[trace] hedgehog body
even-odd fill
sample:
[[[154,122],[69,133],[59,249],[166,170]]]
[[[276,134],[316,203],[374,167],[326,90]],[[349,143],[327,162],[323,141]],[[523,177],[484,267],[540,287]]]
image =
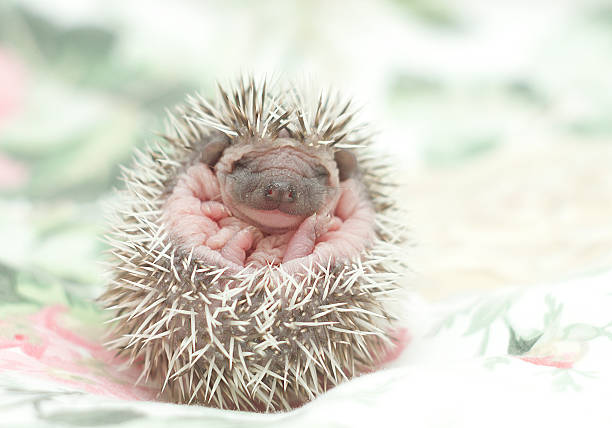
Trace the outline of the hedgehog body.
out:
[[[250,79],[240,79],[232,90],[219,89],[219,101],[212,103],[197,95],[170,115],[168,136],[136,155],[132,167],[124,170],[125,189],[120,193],[121,207],[116,210],[108,240],[112,247],[111,281],[100,300],[115,313],[112,347],[129,357],[129,362],[142,365],[142,378],[159,382],[161,396],[176,403],[195,403],[230,409],[261,411],[287,410],[299,406],[339,383],[377,368],[392,343],[393,320],[387,304],[397,291],[404,268],[400,246],[404,231],[394,218],[395,205],[387,196],[386,164],[369,151],[370,139],[355,122],[350,106],[334,93],[321,93],[314,97],[293,87],[271,87]]]

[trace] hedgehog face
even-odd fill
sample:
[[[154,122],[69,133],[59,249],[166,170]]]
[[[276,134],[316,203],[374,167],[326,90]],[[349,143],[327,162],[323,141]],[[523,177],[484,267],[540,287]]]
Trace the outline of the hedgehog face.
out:
[[[236,271],[248,266],[254,268],[270,265],[282,265],[290,273],[312,263],[327,264],[357,256],[372,241],[374,234],[374,213],[359,181],[352,178],[356,163],[352,154],[339,150],[334,151],[324,146],[312,146],[283,136],[275,139],[261,139],[256,142],[209,139],[203,146],[199,160],[181,175],[166,204],[163,219],[177,243],[187,251],[194,251],[200,258]]]
[[[220,190],[224,203],[234,215],[251,224],[265,233],[282,233],[296,229],[308,217],[316,213],[327,214],[333,210],[339,191],[339,185],[337,169],[331,156],[328,152],[318,153],[310,152],[290,139],[279,139],[270,144],[262,143],[255,146],[228,148],[216,167],[217,175],[221,186]],[[237,156],[241,156],[238,160],[234,161]]]

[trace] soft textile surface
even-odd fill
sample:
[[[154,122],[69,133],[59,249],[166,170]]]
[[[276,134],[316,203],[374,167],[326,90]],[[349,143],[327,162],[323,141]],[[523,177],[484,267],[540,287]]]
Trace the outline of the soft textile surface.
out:
[[[9,426],[329,426],[612,426],[609,409],[612,323],[612,173],[612,55],[612,9],[608,0],[511,1],[355,0],[348,9],[345,1],[257,2],[11,0],[0,2],[0,427]],[[211,94],[215,82],[251,69],[290,77],[312,73],[324,84],[335,83],[366,106],[363,114],[374,122],[381,151],[394,157],[401,185],[397,196],[405,206],[416,247],[406,253],[413,271],[406,282],[418,286],[404,304],[411,341],[392,367],[347,383],[293,413],[273,415],[243,414],[153,402],[154,392],[145,385],[134,386],[138,373],[103,348],[106,316],[94,302],[103,287],[103,206],[111,197],[121,163],[127,163],[134,147],[154,139],[154,131],[163,129],[163,110],[195,90]]]
[[[344,384],[303,407],[290,413],[267,415],[242,413],[203,408],[144,402],[152,397],[151,391],[133,386],[134,373],[118,374],[120,363],[100,347],[92,332],[97,330],[96,319],[82,302],[64,302],[50,307],[28,300],[28,294],[49,298],[50,289],[17,288],[14,303],[2,305],[0,352],[0,400],[3,422],[23,426],[87,426],[120,423],[123,427],[182,426],[232,427],[242,422],[255,426],[278,426],[365,427],[383,423],[395,426],[401,421],[419,426],[514,426],[518,424],[552,426],[574,423],[578,426],[608,426],[612,421],[609,410],[609,398],[612,391],[612,315],[609,309],[612,298],[612,272],[574,279],[565,283],[524,289],[508,289],[493,293],[434,305],[412,302],[411,314],[419,313],[421,317],[412,329],[414,336],[404,352],[391,367]]]

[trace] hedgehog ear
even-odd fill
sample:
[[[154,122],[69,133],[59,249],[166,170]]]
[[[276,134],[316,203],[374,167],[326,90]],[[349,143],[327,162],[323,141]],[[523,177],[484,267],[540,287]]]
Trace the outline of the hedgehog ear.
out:
[[[222,155],[225,148],[229,146],[229,139],[221,137],[222,138],[216,138],[206,144],[203,149],[201,156],[201,161],[206,164],[210,167],[213,167],[218,161]]]
[[[339,172],[339,180],[344,181],[348,179],[353,175],[357,168],[357,161],[353,153],[342,149],[335,152],[334,159],[337,165]]]

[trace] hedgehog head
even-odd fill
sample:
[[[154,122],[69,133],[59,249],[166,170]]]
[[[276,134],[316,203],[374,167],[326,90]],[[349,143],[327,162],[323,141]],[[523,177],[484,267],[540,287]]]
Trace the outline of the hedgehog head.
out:
[[[219,156],[219,162],[214,165],[223,202],[236,216],[267,233],[280,233],[295,229],[308,217],[316,213],[330,212],[334,210],[340,190],[338,166],[329,150],[316,150],[300,143],[289,137],[285,137],[253,144],[246,143],[233,145],[224,149],[221,155],[213,154],[213,158]],[[342,173],[347,176],[348,170]]]

